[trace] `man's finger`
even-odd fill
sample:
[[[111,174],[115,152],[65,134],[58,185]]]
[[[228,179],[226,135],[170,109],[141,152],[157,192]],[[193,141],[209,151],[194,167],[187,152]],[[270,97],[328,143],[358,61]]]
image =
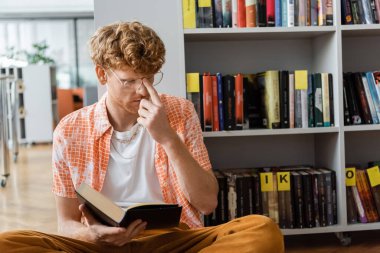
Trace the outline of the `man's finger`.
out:
[[[153,103],[153,104],[157,105],[161,105],[161,101],[159,97],[158,93],[153,87],[151,84],[145,84],[143,81],[143,84],[147,90],[150,96]]]
[[[79,209],[82,213],[88,224],[88,225],[99,224],[99,223],[92,215],[85,206],[86,205],[81,204],[79,207]]]
[[[144,108],[140,108],[138,111],[139,116],[144,118],[148,118],[150,115],[149,111]]]
[[[140,102],[139,108],[141,109],[145,109],[149,111],[152,111],[155,106],[156,105],[152,104],[154,103],[146,99],[142,99]]]

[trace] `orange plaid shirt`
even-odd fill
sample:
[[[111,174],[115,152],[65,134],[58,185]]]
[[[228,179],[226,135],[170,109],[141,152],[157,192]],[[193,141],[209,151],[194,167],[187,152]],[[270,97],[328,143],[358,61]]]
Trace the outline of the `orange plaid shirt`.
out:
[[[110,144],[113,128],[108,119],[105,101],[107,95],[103,95],[99,102],[74,112],[62,119],[54,131],[52,164],[53,170],[53,183],[52,192],[58,196],[70,198],[76,198],[75,190],[83,181],[92,186],[95,190],[101,191],[107,170],[110,153]],[[160,98],[165,108],[170,125],[177,133],[200,166],[206,170],[210,170],[211,166],[206,148],[204,144],[198,117],[191,102],[181,98],[161,94]],[[191,228],[203,226],[201,220],[201,213],[191,205],[180,188],[177,176],[162,146],[156,142],[155,161],[155,167],[165,203],[177,203],[183,207],[181,222],[185,223]]]

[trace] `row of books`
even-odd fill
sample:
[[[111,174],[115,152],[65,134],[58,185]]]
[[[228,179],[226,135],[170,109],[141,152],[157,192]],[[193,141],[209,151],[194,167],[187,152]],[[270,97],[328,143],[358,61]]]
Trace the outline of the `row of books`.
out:
[[[234,27],[274,27],[317,26],[333,25],[333,9],[332,0],[183,0],[183,18],[184,28],[211,28]]]
[[[241,130],[246,129],[268,128],[270,129],[287,128],[329,127],[335,125],[334,108],[333,81],[332,74],[322,73],[308,74],[308,70],[296,70],[294,71],[269,71],[252,74],[223,75],[219,72],[214,75],[207,73],[187,73],[187,98],[193,102],[199,117],[203,131]]]
[[[342,13],[341,17],[342,21],[342,24],[374,24],[379,23],[380,11],[380,0],[341,0],[341,7]]]
[[[343,73],[343,91],[344,115],[345,125],[372,124],[380,124],[380,71],[376,71],[374,72],[369,72]]]
[[[375,222],[379,221],[380,211],[380,179],[379,162],[375,163],[371,162],[368,169],[363,169],[354,166],[346,168],[346,188],[347,210],[347,221],[349,224]]]
[[[205,226],[209,226],[221,224],[238,217],[253,214],[259,214],[267,216],[271,218],[278,224],[280,228],[308,228],[326,226],[337,224],[337,210],[336,177],[335,171],[328,169],[304,166],[302,167],[264,168],[256,169],[231,169],[217,170],[214,172],[217,178],[219,186],[218,201],[218,205],[213,213],[204,217]]]

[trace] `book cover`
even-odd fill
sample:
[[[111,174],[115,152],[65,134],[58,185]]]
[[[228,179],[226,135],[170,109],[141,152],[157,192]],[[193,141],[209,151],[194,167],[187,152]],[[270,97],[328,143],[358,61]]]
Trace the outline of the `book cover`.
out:
[[[182,0],[183,16],[183,27],[186,29],[192,29],[196,28],[196,1],[194,0]]]
[[[280,87],[280,116],[281,128],[289,128],[289,72],[287,71],[280,71],[280,79],[279,77],[280,83],[279,82]]]
[[[330,107],[329,90],[329,86],[328,73],[321,73],[322,83],[322,99],[323,117],[323,125],[324,127],[328,127],[331,125],[330,118]]]
[[[224,129],[224,117],[223,98],[223,83],[222,76],[221,72],[216,74],[217,78],[217,85],[218,85],[217,89],[218,95],[218,109],[219,123],[219,127],[220,131],[223,131]]]
[[[373,98],[371,95],[371,93],[367,79],[365,73],[361,73],[361,78],[363,85],[366,97],[369,107],[370,115],[372,119],[373,124],[377,124],[379,123],[379,119],[377,115]]]
[[[341,16],[342,24],[353,24],[353,21],[351,9],[351,5],[350,0],[343,0],[341,6]]]
[[[235,114],[236,130],[242,130],[243,128],[244,116],[243,97],[243,75],[240,73],[238,73],[235,77]]]
[[[266,72],[258,74],[259,80],[258,78],[259,84],[264,92],[265,113],[267,120],[267,128],[271,129],[275,129],[280,128],[280,106],[279,83],[279,71],[266,71]]]
[[[357,72],[359,73],[352,73],[352,78],[355,88],[355,94],[359,103],[360,114],[364,124],[371,124],[373,123],[370,110],[365,91],[361,76],[361,73]]]
[[[204,130],[205,132],[214,130],[213,129],[213,116],[212,103],[213,95],[212,88],[212,79],[209,73],[204,73],[203,78],[203,110]]]
[[[364,211],[368,220],[368,222],[375,222],[379,220],[379,216],[377,212],[375,204],[370,188],[367,176],[366,175],[366,170],[356,168],[356,179],[357,187],[359,194],[361,200],[362,200]]]
[[[359,105],[355,91],[355,88],[352,79],[352,73],[344,73],[343,78],[343,84],[345,85],[347,98],[347,102],[350,116],[350,120],[351,124],[355,125],[360,124],[362,123],[362,119],[360,113]]]
[[[256,0],[245,0],[246,12],[246,26],[249,27],[255,27],[257,26],[256,21],[257,16],[256,12],[257,14],[256,8],[257,10]]]
[[[223,1],[221,0],[214,0],[214,27],[218,28],[222,28],[223,26]]]
[[[334,126],[335,124],[335,115],[334,100],[334,96],[333,81],[333,77],[331,73],[328,73],[328,79],[329,93],[329,97],[330,115],[330,126]]]
[[[237,0],[237,17],[238,27],[246,27],[246,9],[245,0]]]
[[[294,72],[289,72],[289,128],[295,128],[295,97],[294,76]]]
[[[317,73],[315,74],[314,75],[314,86],[313,84],[314,92],[313,90],[314,98],[314,118],[315,126],[318,127],[323,127],[323,107],[322,88],[322,80],[321,73]]]
[[[223,27],[229,28],[227,27],[232,27],[232,1],[230,0],[222,0],[222,4],[223,22]]]
[[[201,113],[203,113],[202,105],[201,100],[202,100],[200,90],[200,74],[198,73],[186,73],[186,81],[187,87],[186,85],[187,93],[187,99],[191,101],[194,105],[197,114],[200,121],[202,120]]]
[[[223,103],[224,109],[223,107],[224,115],[224,130],[235,130],[236,126],[235,115],[235,78],[230,75],[226,75],[222,77],[223,85]]]
[[[211,76],[212,80],[212,105],[213,123],[212,122],[213,129],[211,130],[216,131],[220,131],[219,125],[219,119],[218,92],[218,83],[216,74]]]
[[[344,125],[351,125],[350,113],[348,103],[347,90],[347,86],[346,81],[343,77],[343,84],[344,82],[343,89],[343,96],[344,118]]]
[[[118,227],[126,227],[135,220],[140,219],[148,223],[146,229],[170,228],[178,226],[180,219],[182,208],[176,204],[154,203],[144,203],[138,204],[125,208],[121,208],[108,198],[99,192],[98,192],[83,182],[76,190],[77,196],[80,203],[85,205],[86,207],[96,219],[106,225]]]
[[[369,181],[369,183],[371,190],[378,214],[380,214],[380,175],[379,166],[377,165],[374,166],[369,168],[366,171]]]

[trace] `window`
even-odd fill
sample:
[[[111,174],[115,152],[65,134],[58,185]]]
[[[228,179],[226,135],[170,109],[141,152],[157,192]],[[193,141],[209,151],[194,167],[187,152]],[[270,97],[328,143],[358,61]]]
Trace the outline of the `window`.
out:
[[[93,19],[73,19],[52,19],[16,20],[0,21],[0,55],[4,55],[9,47],[14,47],[15,51],[25,50],[30,51],[33,43],[45,41],[49,47],[47,51],[47,55],[55,60],[57,68],[57,85],[61,88],[67,88],[97,85],[97,81],[91,60],[88,51],[87,42],[94,31]]]

